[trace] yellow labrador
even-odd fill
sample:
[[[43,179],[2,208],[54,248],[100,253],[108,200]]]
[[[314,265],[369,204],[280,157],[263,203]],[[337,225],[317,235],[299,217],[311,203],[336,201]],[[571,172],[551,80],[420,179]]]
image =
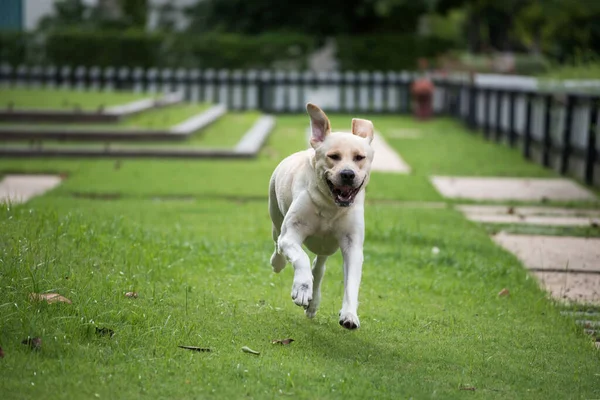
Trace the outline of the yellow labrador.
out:
[[[327,258],[340,248],[343,256],[345,288],[339,323],[347,329],[356,329],[360,325],[357,313],[359,288],[362,274],[364,231],[364,189],[369,181],[369,175],[374,153],[371,146],[374,130],[372,122],[364,119],[353,119],[351,132],[332,132],[329,120],[320,108],[310,103],[306,107],[310,117],[312,133],[310,141],[312,148],[292,155],[284,159],[275,170],[270,180],[269,199],[269,211],[273,223],[272,232],[276,247],[270,261],[275,273],[279,273],[289,261],[295,269],[291,295],[295,304],[304,307],[309,318],[315,317],[321,298],[320,288]],[[309,257],[302,249],[302,243],[316,256],[311,268]]]

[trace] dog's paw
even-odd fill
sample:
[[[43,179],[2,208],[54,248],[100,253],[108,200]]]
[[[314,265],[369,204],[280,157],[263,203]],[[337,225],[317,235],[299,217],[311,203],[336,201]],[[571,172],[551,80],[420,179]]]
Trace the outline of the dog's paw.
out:
[[[287,263],[287,261],[283,255],[276,252],[274,252],[271,257],[270,262],[274,272],[277,273],[281,272],[285,267]]]
[[[360,323],[357,315],[353,313],[349,312],[340,312],[340,315],[339,324],[345,328],[351,330],[356,329],[360,327]]]
[[[320,302],[320,293],[315,293],[314,291],[313,296],[313,297],[305,311],[305,315],[309,318],[313,318],[316,316],[317,312]]]
[[[292,289],[291,296],[293,300],[296,305],[301,306],[308,308],[312,299],[313,285],[312,280],[294,280]]]

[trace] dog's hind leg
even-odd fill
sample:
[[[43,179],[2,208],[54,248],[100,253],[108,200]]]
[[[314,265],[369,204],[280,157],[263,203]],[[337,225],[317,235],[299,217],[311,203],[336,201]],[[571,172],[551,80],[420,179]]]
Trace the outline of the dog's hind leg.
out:
[[[277,243],[280,233],[277,228],[273,224],[272,231],[273,239],[275,243],[275,249],[271,257],[270,262],[274,272],[277,273],[281,272],[285,268],[287,261],[285,257],[279,252]]]
[[[321,299],[321,284],[324,274],[326,268],[325,265],[328,256],[321,256],[317,255],[313,262],[312,275],[313,273],[313,292],[312,299],[309,304],[305,312],[305,313],[308,318],[312,318],[316,315]]]

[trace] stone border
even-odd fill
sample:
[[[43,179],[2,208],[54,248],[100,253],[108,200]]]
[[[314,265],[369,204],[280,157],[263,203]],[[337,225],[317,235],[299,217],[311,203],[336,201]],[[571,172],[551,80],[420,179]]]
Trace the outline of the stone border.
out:
[[[259,118],[255,123],[244,135],[233,149],[222,149],[216,148],[212,149],[200,148],[195,149],[175,148],[137,148],[125,149],[121,148],[113,149],[107,147],[103,149],[91,148],[58,147],[42,149],[28,148],[16,148],[10,149],[0,148],[0,156],[11,157],[100,157],[163,158],[251,158],[255,157],[275,126],[275,117],[267,115]]]
[[[117,141],[146,140],[183,140],[196,131],[206,127],[225,114],[227,110],[225,106],[221,105],[215,105],[209,109],[188,119],[181,123],[166,130],[120,129],[90,128],[73,129],[69,128],[46,128],[14,127],[6,128],[0,127],[0,140],[20,141],[33,140],[45,140],[49,139],[60,140]]]
[[[258,152],[275,126],[275,118],[269,115],[265,115],[258,119],[252,127],[245,134],[235,146],[234,151],[240,153],[245,153],[254,154]]]
[[[61,176],[43,174],[39,175],[35,174],[8,174],[0,180],[0,204],[15,204],[24,203],[33,198],[57,187],[62,181]]]
[[[161,108],[182,102],[184,98],[184,92],[175,92],[163,95],[160,99],[147,98],[124,104],[109,107],[95,111],[72,110],[68,111],[52,109],[11,109],[13,110],[0,109],[0,121],[7,122],[52,122],[75,123],[114,123],[126,117],[130,116],[155,108]]]

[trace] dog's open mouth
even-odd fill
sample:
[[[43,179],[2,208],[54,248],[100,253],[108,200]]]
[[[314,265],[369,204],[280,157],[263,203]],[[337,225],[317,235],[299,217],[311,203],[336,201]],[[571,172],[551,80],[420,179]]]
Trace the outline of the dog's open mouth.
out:
[[[344,207],[350,206],[353,202],[356,196],[360,190],[364,182],[364,180],[358,187],[354,187],[346,185],[338,186],[334,185],[329,179],[325,179],[330,189],[335,201],[337,205]]]

